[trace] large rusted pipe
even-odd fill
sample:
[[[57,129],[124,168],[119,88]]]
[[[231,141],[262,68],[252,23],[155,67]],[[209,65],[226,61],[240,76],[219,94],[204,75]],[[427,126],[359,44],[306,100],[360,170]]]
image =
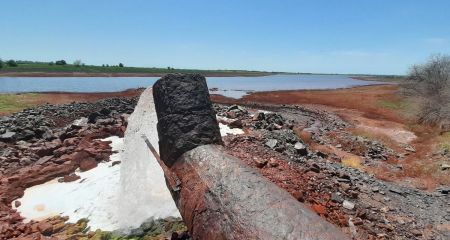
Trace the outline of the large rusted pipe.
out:
[[[158,119],[158,128],[160,152],[162,161],[177,178],[178,184],[177,188],[171,188],[172,194],[179,210],[194,239],[348,239],[340,230],[320,217],[285,191],[279,188],[238,159],[229,155],[224,152],[217,122],[210,100],[205,78],[199,75],[190,75],[170,74],[157,81],[153,87],[155,103]]]

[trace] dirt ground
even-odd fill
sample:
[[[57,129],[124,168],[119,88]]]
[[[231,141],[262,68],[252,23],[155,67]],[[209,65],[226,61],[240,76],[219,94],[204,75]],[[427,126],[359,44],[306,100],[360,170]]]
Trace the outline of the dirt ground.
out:
[[[230,154],[234,155],[253,167],[270,180],[309,206],[320,215],[341,228],[355,239],[433,239],[432,235],[448,237],[448,213],[447,195],[440,195],[435,189],[438,185],[450,186],[449,171],[441,171],[441,163],[450,161],[436,152],[444,141],[450,141],[450,135],[441,135],[435,128],[414,124],[413,113],[406,99],[399,95],[397,86],[384,86],[358,87],[348,89],[313,91],[289,91],[253,93],[239,100],[213,95],[212,100],[217,103],[238,103],[253,111],[264,110],[281,114],[286,119],[292,119],[298,124],[291,126],[295,133],[309,147],[308,151],[315,157],[310,159],[294,158],[267,146],[267,139],[277,135],[262,136],[260,131],[248,132],[241,136],[229,136],[225,138],[225,144]],[[28,100],[31,105],[39,105],[47,103],[60,104],[75,102],[92,102],[102,99],[120,96],[125,97],[139,96],[142,90],[130,90],[117,93],[50,93],[38,94]],[[382,160],[364,156],[368,149],[360,149],[355,136],[359,136],[375,141],[393,150],[394,154],[387,159]],[[343,207],[343,200],[348,200],[355,205],[349,208]],[[315,135],[306,135],[308,127]],[[379,146],[373,142],[366,146],[375,147]],[[254,123],[253,117],[248,120]],[[427,191],[415,190],[419,188]]]
[[[73,102],[94,102],[103,99],[114,97],[131,97],[138,96],[142,93],[142,89],[132,89],[127,91],[117,92],[85,93],[78,93],[56,92],[41,93],[31,94],[27,93],[23,94],[14,94],[15,101],[20,101],[20,104],[12,108],[0,109],[0,117],[15,112],[22,110],[22,108],[31,107],[46,104],[65,104]]]
[[[415,124],[414,114],[416,110],[416,105],[411,99],[407,99],[400,94],[398,85],[378,85],[332,90],[298,90],[252,93],[238,100],[216,95],[211,96],[214,102],[229,104],[233,103],[246,105],[255,103],[262,104],[293,105],[306,106],[331,112],[336,114],[347,122],[351,123],[353,127],[346,129],[353,134],[376,140],[396,151],[402,153],[399,157],[388,159],[385,164],[374,166],[366,167],[366,171],[373,173],[379,178],[389,181],[395,181],[402,184],[416,187],[420,189],[432,190],[441,184],[446,185],[450,184],[450,176],[440,169],[443,164],[448,164],[450,160],[439,156],[440,147],[449,144],[449,138],[441,135],[440,130],[432,127]],[[346,155],[339,149],[321,146],[316,146],[322,150],[331,151],[338,155]],[[396,170],[393,172],[393,165]]]
[[[439,150],[439,146],[448,144],[449,138],[441,136],[438,130],[430,127],[414,124],[414,107],[398,94],[400,88],[396,85],[377,85],[334,90],[300,90],[269,92],[261,92],[249,94],[238,100],[216,95],[211,96],[213,101],[219,103],[237,103],[242,104],[257,103],[287,105],[302,105],[333,112],[346,121],[352,123],[353,127],[346,130],[355,135],[359,135],[380,141],[387,146],[398,152],[404,151],[405,147],[412,146],[411,151],[407,151],[402,159],[390,159],[383,165],[367,167],[367,171],[371,172],[381,179],[392,181],[399,181],[424,189],[432,190],[440,184],[450,184],[450,177],[440,170],[440,166],[449,161],[438,157],[434,153]],[[61,104],[73,102],[91,102],[106,98],[119,96],[126,97],[139,96],[142,90],[137,90],[108,93],[42,93],[30,96],[26,96],[22,99],[27,107],[49,103],[54,104]],[[335,148],[316,146],[322,150],[331,151],[339,155],[348,154]],[[402,171],[392,171],[392,166],[401,166]],[[0,116],[11,113],[11,111],[0,111]]]

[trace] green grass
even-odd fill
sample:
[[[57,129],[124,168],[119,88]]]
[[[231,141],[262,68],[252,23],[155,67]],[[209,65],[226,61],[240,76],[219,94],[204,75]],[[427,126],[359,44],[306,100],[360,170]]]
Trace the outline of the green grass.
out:
[[[412,121],[415,121],[420,106],[419,102],[415,99],[411,97],[403,97],[399,95],[397,95],[399,96],[393,99],[382,99],[378,100],[377,105],[382,108],[390,110],[399,114],[399,116]]]
[[[47,63],[19,63],[18,67],[8,67],[6,66],[0,69],[0,73],[5,72],[14,72],[25,73],[29,72],[52,73],[78,72],[83,73],[143,73],[154,74],[177,73],[190,73],[213,74],[218,74],[231,75],[235,74],[248,75],[268,75],[276,72],[251,71],[243,70],[209,70],[187,69],[160,68],[132,67],[126,67],[111,66],[107,67],[90,65],[78,66],[70,64],[64,65],[50,65]]]
[[[396,75],[350,75],[350,77],[357,79],[369,81],[390,82],[388,83],[404,83],[407,77],[406,76]]]
[[[15,112],[19,111],[25,108],[33,106],[33,105],[32,101],[38,98],[40,94],[32,93],[28,93],[24,94],[0,94],[0,114]]]
[[[407,101],[403,100],[388,100],[382,99],[384,100],[379,100],[378,104],[382,107],[387,109],[396,110],[403,110],[407,109],[409,105]]]

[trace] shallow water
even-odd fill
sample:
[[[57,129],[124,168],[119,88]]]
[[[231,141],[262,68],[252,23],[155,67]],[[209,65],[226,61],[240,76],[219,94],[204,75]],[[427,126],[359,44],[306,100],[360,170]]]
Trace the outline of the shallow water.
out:
[[[330,89],[377,84],[381,82],[356,80],[343,75],[276,75],[256,77],[207,77],[208,88],[217,88],[220,90],[212,93],[218,93],[225,96],[237,98],[241,97],[250,91],[296,90],[299,89]],[[11,92],[105,92],[112,92],[141,87],[150,87],[159,77],[0,77],[0,93]]]

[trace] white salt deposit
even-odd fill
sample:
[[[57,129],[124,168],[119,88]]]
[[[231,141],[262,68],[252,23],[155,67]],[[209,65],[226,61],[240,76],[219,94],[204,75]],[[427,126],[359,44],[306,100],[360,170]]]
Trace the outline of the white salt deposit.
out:
[[[129,118],[125,138],[111,137],[103,140],[112,141],[111,145],[113,150],[119,152],[110,156],[111,161],[121,160],[121,164],[111,166],[111,162],[101,163],[94,169],[84,172],[76,172],[82,179],[73,182],[61,183],[55,180],[26,189],[23,197],[18,200],[22,203],[18,210],[28,220],[37,220],[57,215],[69,216],[69,222],[75,222],[82,218],[88,218],[91,229],[100,229],[110,231],[120,229],[125,230],[138,227],[141,223],[150,218],[165,218],[170,216],[179,217],[180,215],[166,185],[162,169],[143,141],[140,135],[145,134],[157,150],[158,148],[158,137],[156,127],[157,120],[151,88],[144,91],[133,113]],[[231,129],[226,125],[220,123],[220,131],[222,136],[229,134],[243,134],[242,129]]]
[[[227,125],[220,123],[219,124],[221,136],[225,136],[229,134],[237,135],[238,134],[242,134],[245,132],[241,129],[237,128],[231,128]]]
[[[82,218],[87,218],[90,220],[89,224],[92,229],[115,230],[118,226],[118,220],[116,210],[117,197],[120,175],[120,165],[111,166],[111,162],[99,163],[97,167],[85,172],[76,172],[82,179],[73,182],[63,183],[59,183],[56,179],[43,184],[34,186],[25,190],[25,194],[19,201],[22,203],[18,210],[27,220],[37,220],[60,214],[69,217],[69,222],[75,222]],[[106,141],[112,141],[111,145],[113,150],[120,152],[110,156],[111,161],[120,160],[120,155],[123,148],[123,139],[116,137],[105,138]]]

